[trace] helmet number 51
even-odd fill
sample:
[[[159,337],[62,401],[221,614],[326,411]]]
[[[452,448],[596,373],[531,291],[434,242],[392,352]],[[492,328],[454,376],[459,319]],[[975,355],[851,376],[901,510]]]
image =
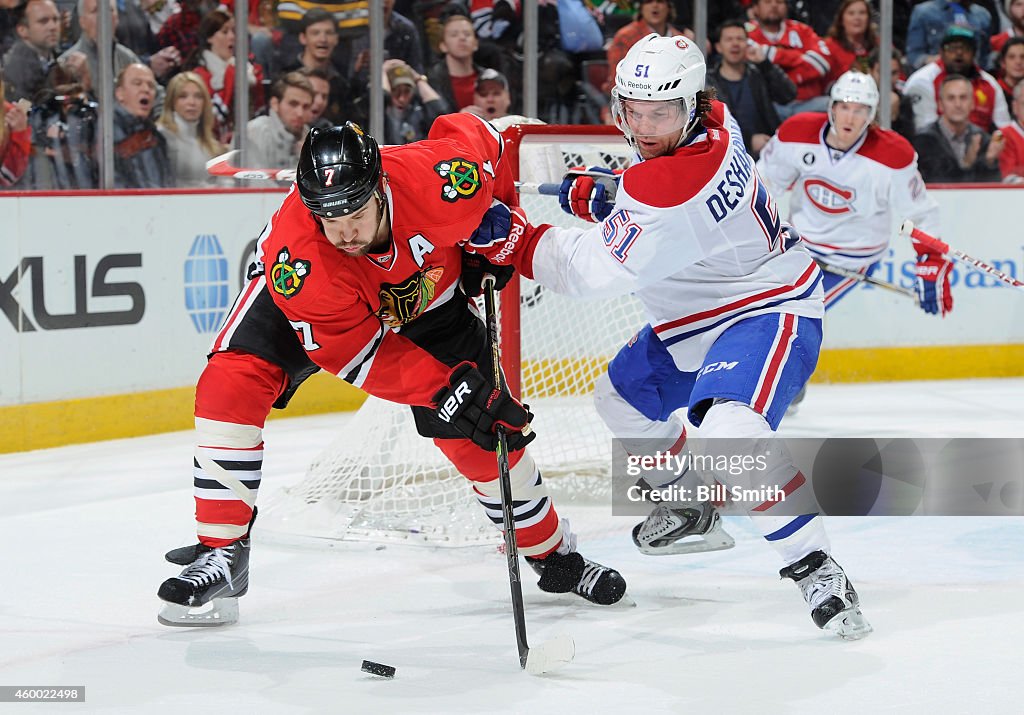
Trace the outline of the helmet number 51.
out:
[[[649,65],[637,65],[635,68],[635,76],[639,78],[641,77],[645,78],[648,77]]]

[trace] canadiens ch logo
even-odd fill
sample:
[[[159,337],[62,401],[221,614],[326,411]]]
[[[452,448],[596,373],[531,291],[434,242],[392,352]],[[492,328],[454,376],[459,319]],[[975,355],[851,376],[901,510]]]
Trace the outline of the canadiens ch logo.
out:
[[[438,175],[447,181],[442,190],[442,199],[448,202],[454,202],[460,199],[468,199],[474,196],[481,187],[481,180],[477,164],[462,158],[454,158],[439,163],[433,168]]]
[[[804,181],[804,193],[814,206],[827,214],[834,215],[849,213],[854,211],[853,203],[856,197],[856,191],[851,188],[836,186],[820,178],[812,178]]]
[[[427,307],[436,294],[436,287],[444,272],[444,267],[428,267],[414,274],[401,283],[395,284],[383,284],[379,290],[380,306],[376,314],[383,322],[391,327],[398,327],[407,323],[419,316]]]
[[[269,275],[272,288],[277,293],[288,299],[298,294],[302,288],[311,268],[310,262],[302,259],[291,259],[288,247],[283,247],[278,255],[277,260],[272,266]]]

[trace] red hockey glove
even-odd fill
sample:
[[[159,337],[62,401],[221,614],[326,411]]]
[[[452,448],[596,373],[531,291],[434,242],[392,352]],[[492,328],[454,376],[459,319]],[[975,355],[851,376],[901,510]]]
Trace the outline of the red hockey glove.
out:
[[[917,254],[917,263],[915,267],[915,286],[921,309],[930,314],[937,314],[944,316],[952,311],[953,305],[949,276],[952,269],[952,263],[940,253],[931,252],[925,245],[916,240],[912,240],[914,248]]]
[[[456,366],[449,375],[449,383],[434,396],[437,417],[450,425],[486,451],[496,451],[498,442],[496,425],[505,426],[509,451],[521,450],[537,436],[530,428],[530,422],[533,417],[527,406],[520,403],[504,390],[495,388],[471,362],[463,362]]]
[[[585,174],[578,171],[571,171],[566,174],[559,189],[559,202],[564,212],[590,222],[600,223],[610,214],[615,202],[619,179],[619,175],[608,169],[601,167],[589,167]]]

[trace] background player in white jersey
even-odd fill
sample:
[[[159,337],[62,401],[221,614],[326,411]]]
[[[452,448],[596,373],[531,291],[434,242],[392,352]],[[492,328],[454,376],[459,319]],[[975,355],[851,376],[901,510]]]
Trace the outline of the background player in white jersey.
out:
[[[780,223],[776,208],[743,145],[740,129],[725,106],[704,90],[705,58],[690,40],[651,35],[636,43],[617,67],[612,106],[616,122],[638,158],[621,176],[613,207],[608,205],[608,184],[598,189],[592,177],[582,176],[565,186],[566,204],[580,217],[604,219],[593,229],[530,226],[520,210],[505,211],[505,226],[496,220],[491,231],[480,230],[472,242],[494,262],[513,261],[523,274],[560,293],[581,297],[603,297],[633,293],[643,302],[650,320],[611,362],[594,389],[597,411],[628,450],[680,452],[685,440],[685,424],[675,412],[683,408],[701,436],[763,440],[772,436],[788,405],[812,373],[818,357],[823,311],[820,271],[812,258]],[[852,639],[872,630],[860,612],[858,596],[840,566],[829,556],[830,545],[806,482],[784,450],[773,450],[763,483],[777,485],[786,493],[785,505],[775,500],[750,505],[755,525],[788,565],[780,573],[798,583],[817,625]],[[661,504],[634,532],[634,541],[647,553],[672,553],[679,538],[703,534],[716,541],[703,550],[731,546],[731,539],[721,536],[716,509],[707,502]],[[808,511],[793,511],[794,504],[808,504]],[[697,480],[691,470],[678,479]],[[500,215],[496,205],[484,219]],[[726,484],[729,475],[715,475]]]
[[[889,249],[889,237],[896,223],[909,219],[932,235],[940,234],[938,206],[929,197],[917,167],[917,156],[911,144],[899,134],[873,124],[879,96],[873,77],[853,71],[843,74],[832,87],[828,113],[806,113],[795,115],[783,123],[763,151],[756,168],[776,197],[792,187],[790,205],[791,221],[822,268],[826,311],[859,284],[858,280],[829,270],[829,265],[871,276]],[[915,241],[914,247],[918,255],[915,284],[921,308],[928,313],[944,315],[953,308],[949,282],[951,263],[939,255],[931,254]]]

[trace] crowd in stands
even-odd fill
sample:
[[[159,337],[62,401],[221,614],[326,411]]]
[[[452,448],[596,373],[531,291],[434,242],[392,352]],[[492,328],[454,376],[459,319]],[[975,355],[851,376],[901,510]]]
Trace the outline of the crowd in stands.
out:
[[[248,83],[247,164],[264,168],[292,168],[308,128],[352,121],[367,125],[373,102],[384,102],[386,144],[403,144],[424,138],[436,116],[465,110],[489,119],[522,112],[522,10],[520,0],[381,0],[385,25],[385,63],[375,71],[369,64],[369,0],[249,0],[247,26],[251,56],[243,71],[235,68],[236,27],[232,0],[110,0],[115,38],[113,49],[115,185],[120,188],[207,187],[219,184],[205,173],[205,160],[236,146],[235,85]],[[826,111],[829,86],[849,68],[892,77],[892,126],[916,146],[927,182],[1024,181],[1024,0],[894,0],[893,48],[880,48],[877,0],[717,0],[709,3],[708,83],[738,118],[747,148],[755,158],[783,120],[797,112]],[[96,91],[99,0],[0,0],[0,188],[30,191],[97,187],[98,97]],[[538,119],[551,123],[611,123],[607,105],[617,64],[632,44],[649,33],[693,38],[693,0],[539,0]],[[370,72],[379,71],[384,97],[371,97]]]

